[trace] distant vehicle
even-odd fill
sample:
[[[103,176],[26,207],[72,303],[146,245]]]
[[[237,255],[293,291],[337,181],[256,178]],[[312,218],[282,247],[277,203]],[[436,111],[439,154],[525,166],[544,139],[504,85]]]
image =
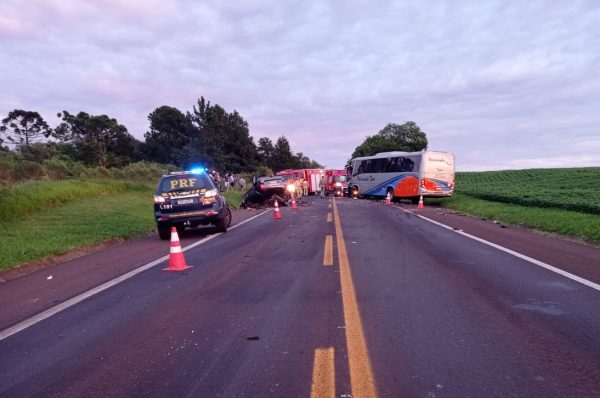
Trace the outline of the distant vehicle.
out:
[[[347,174],[346,170],[337,170],[331,169],[325,171],[326,183],[326,195],[345,196],[347,193]]]
[[[275,176],[271,177],[258,177],[250,189],[244,193],[242,200],[242,205],[246,207],[253,204],[263,204],[272,199],[277,200],[279,204],[284,205],[292,192],[294,192],[295,188],[293,184],[288,184],[286,179],[281,176]],[[288,185],[291,185],[291,191],[288,190]]]
[[[291,175],[295,179],[300,179],[304,180],[308,182],[308,191],[309,195],[317,193],[320,191],[320,181],[321,177],[326,171],[322,169],[299,169],[295,170],[291,169],[288,169],[277,172],[276,175],[280,176]]]
[[[349,180],[348,185],[351,191],[357,192],[359,196],[369,196],[384,197],[389,193],[392,198],[407,198],[416,203],[421,195],[425,197],[448,197],[453,195],[455,184],[455,167],[454,154],[448,152],[434,151],[424,151],[420,152],[386,152],[366,157],[359,157],[351,160],[347,171]]]
[[[158,233],[161,239],[165,240],[170,238],[170,228],[174,226],[182,232],[186,227],[194,228],[200,225],[215,225],[218,232],[226,232],[231,223],[232,215],[225,199],[218,190],[210,177],[205,173],[204,169],[171,173],[160,178],[154,198],[154,210]]]
[[[288,192],[286,193],[294,192],[296,198],[300,198],[303,196],[302,179],[302,174],[298,171],[287,173],[284,172],[276,173],[276,176],[281,176],[285,181],[287,185],[286,189]],[[293,185],[293,191],[291,190]]]

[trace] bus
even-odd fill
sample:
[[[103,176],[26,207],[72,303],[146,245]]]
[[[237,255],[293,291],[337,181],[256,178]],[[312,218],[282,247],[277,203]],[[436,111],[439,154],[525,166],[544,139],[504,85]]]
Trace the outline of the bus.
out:
[[[420,152],[387,152],[379,153],[373,156],[358,157],[351,160],[347,169],[349,193],[355,192],[360,196],[386,197],[389,192],[391,199],[409,199],[416,203],[420,196],[427,197],[449,197],[453,195],[455,182],[455,167],[454,154],[449,152],[435,151],[424,151]]]

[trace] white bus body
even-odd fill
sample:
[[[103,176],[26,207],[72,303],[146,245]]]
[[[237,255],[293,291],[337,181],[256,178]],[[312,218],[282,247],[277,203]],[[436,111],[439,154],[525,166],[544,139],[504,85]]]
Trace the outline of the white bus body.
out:
[[[365,196],[386,196],[388,192],[394,198],[417,198],[421,195],[425,197],[443,197],[452,196],[454,191],[455,173],[454,155],[448,152],[434,151],[424,151],[420,152],[386,152],[371,156],[352,159],[348,171],[348,182],[349,192],[356,188],[359,194]]]

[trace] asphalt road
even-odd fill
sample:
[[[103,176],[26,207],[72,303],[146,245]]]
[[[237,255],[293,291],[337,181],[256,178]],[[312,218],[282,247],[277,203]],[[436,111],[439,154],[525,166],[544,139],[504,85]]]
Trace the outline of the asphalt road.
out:
[[[398,208],[368,201],[311,199],[309,204],[296,210],[282,208],[283,220],[275,220],[268,213],[185,252],[190,269],[180,273],[161,271],[162,263],[0,341],[0,397],[303,397],[314,396],[459,397],[600,397],[600,291],[428,222]],[[156,241],[167,249],[168,243]]]

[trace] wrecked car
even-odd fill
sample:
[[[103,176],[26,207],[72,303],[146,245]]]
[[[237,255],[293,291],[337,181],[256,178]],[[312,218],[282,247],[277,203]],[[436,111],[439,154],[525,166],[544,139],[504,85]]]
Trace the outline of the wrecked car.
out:
[[[258,177],[250,189],[244,193],[242,200],[242,207],[272,206],[276,200],[280,205],[287,205],[287,201],[295,190],[295,186],[292,184],[288,184],[284,178],[280,176],[276,176],[272,177]]]

